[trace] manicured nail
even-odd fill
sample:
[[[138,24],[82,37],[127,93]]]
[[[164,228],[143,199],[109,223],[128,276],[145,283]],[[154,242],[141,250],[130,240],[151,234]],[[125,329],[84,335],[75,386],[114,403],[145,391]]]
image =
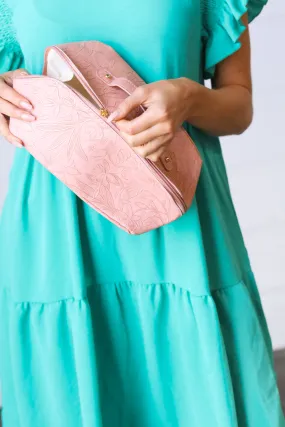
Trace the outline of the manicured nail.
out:
[[[31,122],[35,120],[35,117],[32,115],[24,113],[24,114],[21,115],[21,118],[26,121]]]
[[[115,110],[114,112],[110,114],[110,115],[107,119],[108,123],[109,122],[113,121],[119,116],[120,112],[119,110]]]
[[[19,74],[23,76],[29,75],[29,73],[24,71]]]
[[[21,101],[20,104],[20,106],[27,110],[32,110],[33,108],[33,107],[30,103],[23,101]]]

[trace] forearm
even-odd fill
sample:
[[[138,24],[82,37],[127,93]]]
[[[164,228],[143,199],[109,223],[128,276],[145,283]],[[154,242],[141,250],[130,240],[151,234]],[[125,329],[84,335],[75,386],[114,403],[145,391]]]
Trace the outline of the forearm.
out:
[[[187,79],[185,79],[185,102],[188,102],[189,108],[187,119],[192,125],[208,133],[216,136],[220,136],[236,134],[240,134],[246,130],[252,121],[252,97],[250,91],[245,87],[238,85],[232,85],[217,89],[208,89],[201,85],[197,85],[193,88],[193,84],[189,84],[189,88],[187,91]]]

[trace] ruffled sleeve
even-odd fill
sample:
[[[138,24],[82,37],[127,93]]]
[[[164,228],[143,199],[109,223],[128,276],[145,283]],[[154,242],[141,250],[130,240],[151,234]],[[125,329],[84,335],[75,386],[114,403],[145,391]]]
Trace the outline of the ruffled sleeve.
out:
[[[0,74],[8,71],[23,67],[23,56],[19,45],[16,39],[15,32],[12,23],[12,13],[4,0],[0,0]]]
[[[242,16],[247,12],[250,23],[259,14],[268,0],[202,0],[203,39],[204,49],[204,78],[212,78],[214,74],[216,65],[221,61],[232,54],[239,49],[241,45],[239,39],[245,28],[241,21]]]

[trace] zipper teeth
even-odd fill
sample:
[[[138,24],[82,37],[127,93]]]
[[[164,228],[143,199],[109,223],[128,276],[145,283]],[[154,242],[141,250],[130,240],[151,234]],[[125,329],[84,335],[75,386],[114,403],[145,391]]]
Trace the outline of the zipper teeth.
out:
[[[177,190],[173,183],[169,180],[164,175],[156,165],[148,159],[144,159],[134,152],[135,154],[148,168],[159,180],[165,189],[169,192],[183,215],[187,210],[187,206],[183,198]],[[67,85],[70,90],[81,99],[81,101],[87,105],[102,119],[120,136],[121,136],[117,129],[113,124],[106,121],[101,115],[98,108],[82,95],[72,87]],[[90,92],[89,88],[87,88],[79,77],[77,73],[75,74],[91,96],[94,96],[97,101],[97,96]],[[42,78],[42,75],[34,76],[27,76],[30,78]],[[65,86],[65,83],[47,76],[50,79],[55,80]],[[99,99],[98,102],[103,108],[105,108],[101,101]],[[20,77],[24,79],[27,77],[26,76]],[[60,49],[57,50],[61,53]]]
[[[145,159],[139,158],[144,161],[148,167],[153,171],[162,182],[163,186],[170,192],[171,192],[172,196],[182,212],[183,213],[187,211],[187,206],[183,198],[174,185],[160,170],[154,163]],[[75,67],[73,63],[67,55],[61,49],[56,46],[52,47],[57,51],[62,58],[68,63],[74,72],[76,76],[80,82],[92,98],[92,95],[97,101],[100,107],[106,108],[91,87],[85,81],[82,77],[81,72]],[[78,94],[78,92],[71,87],[74,93]],[[110,126],[114,129],[116,127]],[[83,96],[81,99],[85,99]],[[101,119],[103,117],[100,115]]]
[[[81,72],[75,67],[73,63],[70,59],[66,54],[64,54],[66,53],[56,46],[52,47],[57,51],[62,58],[66,61],[74,72],[76,76],[80,82],[89,94],[90,96],[95,98],[101,108],[105,109],[106,108],[102,102],[90,86],[89,84],[86,84],[85,80],[81,74]]]
[[[154,175],[158,178],[160,182],[163,186],[171,195],[183,215],[187,210],[187,206],[183,198],[179,193],[171,182],[163,174],[160,170],[154,163],[147,159],[144,159],[134,152],[139,159],[139,160],[143,162]],[[98,110],[91,102],[73,88],[69,87],[70,90],[74,93],[86,104],[95,111],[98,116],[103,119]],[[117,129],[113,124],[108,122],[104,120],[119,136],[121,136]]]
[[[183,212],[184,214],[187,210],[187,206],[182,195],[178,192],[174,184],[166,177],[165,176],[156,165],[151,165],[151,166],[156,168],[156,172],[161,178],[164,182],[167,189],[172,192],[172,194],[176,200],[176,202],[180,204],[181,209]]]
[[[188,207],[187,206],[185,202],[183,197],[176,188],[174,184],[168,179],[154,163],[149,160],[146,159],[147,163],[151,166],[150,167],[154,169],[156,173],[161,179],[163,181],[163,185],[165,186],[168,191],[172,193],[172,196],[175,200],[182,212],[182,214],[186,212]]]

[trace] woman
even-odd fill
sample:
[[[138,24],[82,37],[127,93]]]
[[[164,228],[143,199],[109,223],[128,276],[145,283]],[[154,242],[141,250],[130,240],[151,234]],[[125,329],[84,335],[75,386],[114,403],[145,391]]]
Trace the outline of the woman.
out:
[[[249,34],[246,26],[261,10],[265,0],[252,0],[246,9],[245,0],[164,0],[137,2],[131,0],[102,2],[91,0],[72,2],[65,0],[8,0],[10,9],[1,1],[2,32],[0,97],[1,133],[12,143],[20,147],[22,142],[9,132],[7,118],[17,117],[27,121],[35,120],[29,102],[11,89],[12,79],[25,68],[31,73],[41,73],[44,49],[50,45],[82,40],[100,40],[114,47],[149,84],[128,98],[113,117],[129,144],[142,156],[156,160],[167,146],[177,128],[183,123],[195,142],[203,159],[203,168],[194,203],[188,213],[174,223],[140,236],[130,236],[91,209],[22,149],[17,150],[1,222],[1,379],[3,391],[3,427],[280,427],[285,425],[279,400],[272,360],[272,348],[258,293],[232,202],[218,136],[242,133],[250,124],[252,117]],[[147,112],[133,122],[125,120],[127,113],[141,102],[147,107]],[[203,86],[204,78],[212,78],[215,89],[211,90]]]

